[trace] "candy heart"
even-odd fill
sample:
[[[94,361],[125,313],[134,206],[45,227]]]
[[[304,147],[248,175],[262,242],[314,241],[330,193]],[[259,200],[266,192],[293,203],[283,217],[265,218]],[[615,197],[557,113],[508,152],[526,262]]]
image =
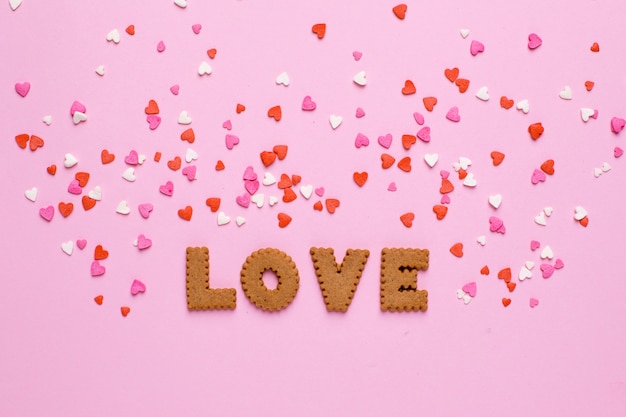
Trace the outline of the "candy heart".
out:
[[[540,255],[541,259],[552,259],[554,255],[552,249],[549,247],[551,246],[545,246],[542,250]]]
[[[478,236],[476,240],[481,246],[485,246],[486,244],[486,236],[482,235],[480,236]]]
[[[365,116],[365,111],[360,107],[359,106],[356,110],[356,114],[354,115],[358,118],[361,118]]]
[[[258,208],[261,208],[264,204],[264,194],[260,193],[256,193],[250,197],[250,201],[255,204]]]
[[[139,234],[137,238],[137,247],[139,250],[143,250],[148,248],[152,246],[152,242],[151,239],[146,238],[143,234]]]
[[[602,172],[607,172],[611,170],[611,166],[606,162],[604,162],[601,168]]]
[[[315,189],[315,193],[317,196],[322,197],[323,196],[325,191],[324,187],[319,187]]]
[[[236,221],[237,226],[241,226],[246,222],[246,218],[241,216],[237,216]]]
[[[533,268],[535,264],[533,261],[526,261],[524,265],[528,270],[534,269]]]
[[[151,213],[153,209],[153,205],[149,203],[141,203],[143,204],[139,204],[138,209],[141,216],[146,219],[149,218],[150,214]]]
[[[206,75],[210,75],[212,72],[212,68],[206,61],[202,61],[198,68],[198,74],[201,76]]]
[[[621,157],[623,155],[624,151],[623,149],[619,147],[615,147],[614,150],[614,157],[617,158]]]
[[[248,208],[251,202],[249,194],[242,194],[244,195],[237,196],[236,199],[237,204],[241,206],[241,207]]]
[[[101,276],[106,272],[106,268],[104,266],[100,265],[99,261],[93,261],[90,268],[91,276],[94,277]]]
[[[21,97],[25,97],[28,93],[32,85],[28,82],[23,82],[25,83],[16,83],[15,86],[15,90]]]
[[[406,80],[404,86],[401,91],[403,95],[410,95],[415,93],[416,91],[416,89],[414,83],[410,80]]]
[[[526,114],[529,112],[529,101],[526,99],[525,99],[518,102],[517,101],[516,108]]]
[[[532,308],[536,307],[539,303],[539,300],[535,298],[531,297],[529,300],[529,304],[531,308]]]
[[[571,100],[572,98],[572,91],[570,87],[569,86],[565,86],[563,90],[559,93],[559,97],[565,100]]]
[[[165,51],[166,48],[164,43],[161,39],[157,45],[157,51],[160,53],[164,51]]]
[[[192,30],[195,35],[199,34],[202,28],[202,25],[200,24],[193,24],[192,26]]]
[[[488,199],[490,205],[496,209],[498,209],[502,202],[502,195],[498,194],[494,194],[496,195],[490,195]]]
[[[427,111],[432,112],[434,108],[438,101],[436,97],[424,97],[423,99],[424,107],[425,107]]]
[[[245,170],[243,175],[243,179],[249,181],[253,181],[257,179],[258,178],[256,172],[255,174],[254,170],[252,166],[247,166]]]
[[[70,168],[74,166],[78,163],[78,160],[72,154],[68,153],[65,156],[64,161],[64,165],[66,168]]]
[[[336,115],[332,115],[329,117],[329,121],[331,126],[333,130],[339,127],[341,124],[343,120],[344,119],[340,116]]]
[[[405,17],[407,9],[407,5],[405,4],[398,4],[392,8],[392,11],[397,18],[401,20],[403,20]]]
[[[360,86],[365,86],[367,82],[366,78],[366,74],[365,71],[359,71],[353,78],[353,82]]]
[[[304,198],[308,200],[311,196],[313,192],[313,186],[311,185],[303,185],[301,186],[300,187],[300,192]]]
[[[170,88],[170,92],[174,95],[178,95],[179,93],[180,87],[177,83],[176,85],[172,85]]]
[[[540,167],[540,169],[544,172],[549,175],[553,175],[555,171],[554,166],[554,160],[550,159],[548,160],[546,160]]]
[[[76,125],[87,120],[87,118],[86,114],[79,111],[75,111],[72,117],[72,119],[74,124]]]
[[[581,119],[585,122],[587,122],[591,116],[592,117],[594,115],[595,111],[594,109],[586,108],[581,108],[580,111]]]
[[[476,282],[468,282],[470,283],[466,283],[462,288],[462,292],[463,291],[468,294],[472,297],[475,297],[477,289],[477,287]]]
[[[418,112],[414,112],[413,115],[414,119],[418,125],[423,125],[424,123],[424,116]]]
[[[188,148],[185,155],[185,160],[188,164],[189,163],[194,160],[197,160],[198,156],[198,155],[193,149],[189,148]]]
[[[444,74],[447,79],[451,82],[455,82],[459,75],[459,69],[455,67],[456,68],[449,69],[447,68],[444,70]]]
[[[461,258],[463,255],[463,244],[461,243],[456,243],[450,248],[450,252],[456,257]]]
[[[276,183],[276,179],[275,178],[271,173],[267,172],[264,174],[264,178],[262,182],[263,184],[263,185],[267,186],[272,185]]]
[[[130,167],[125,170],[122,175],[122,178],[130,182],[132,182],[136,180],[135,172],[134,168]]]
[[[159,189],[160,193],[167,196],[172,196],[173,194],[174,186],[172,182],[171,181],[167,181],[166,184],[160,186]]]
[[[443,196],[442,194],[441,201],[440,199],[441,204],[449,204],[451,200],[448,194],[444,194]]]
[[[502,96],[500,99],[500,106],[505,109],[507,110],[514,106],[514,101],[509,99],[505,96]]]
[[[86,113],[86,107],[81,103],[77,101],[74,101],[71,106],[70,109],[70,115],[72,115],[73,116],[77,111],[82,113]]]
[[[623,129],[626,124],[626,120],[617,117],[613,117],[611,120],[610,125],[611,123],[611,129],[613,133],[618,133]]]
[[[440,175],[442,179],[446,179],[448,178],[450,174],[449,172],[445,170],[441,170],[440,173]]]
[[[480,88],[476,94],[476,97],[481,100],[483,101],[487,101],[489,100],[488,89],[486,86],[484,86]]]
[[[441,220],[444,219],[448,211],[448,207],[441,205],[435,205],[432,210],[436,215],[437,220]]]
[[[555,270],[553,266],[549,264],[543,263],[545,264],[541,264],[540,268],[542,273],[542,277],[545,279],[550,278],[553,274]]]
[[[480,53],[484,52],[484,46],[481,42],[474,40],[473,39],[470,45],[470,52],[472,56],[476,56],[479,52]]]
[[[355,60],[355,61],[359,61],[361,59],[362,55],[363,54],[359,51],[353,51],[352,55]]]
[[[132,295],[137,295],[138,293],[142,293],[146,291],[146,287],[144,283],[136,279],[132,282],[130,290]]]
[[[259,181],[255,180],[246,180],[244,184],[244,187],[249,194],[251,195],[255,194],[258,190],[260,185]]]
[[[531,181],[533,185],[537,184],[540,182],[545,182],[546,178],[546,174],[542,171],[538,169],[535,169],[531,177]]]
[[[82,189],[79,184],[79,181],[77,180],[72,180],[69,185],[67,191],[72,194],[76,195],[80,195],[82,193]]]
[[[220,226],[228,224],[230,221],[231,220],[229,216],[228,216],[223,212],[219,212],[218,215],[217,222],[218,226]]]
[[[155,130],[160,125],[161,121],[161,117],[154,115],[148,115],[146,118],[147,121],[149,125],[149,129],[151,130]]]
[[[428,166],[432,168],[435,166],[439,159],[439,155],[436,153],[432,153],[434,154],[426,154],[424,155],[424,159]]]
[[[101,201],[102,196],[102,192],[100,187],[99,186],[95,186],[93,190],[89,191],[88,196],[93,199],[97,201]]]
[[[281,84],[285,86],[288,86],[290,82],[290,80],[288,74],[285,72],[283,72],[277,76],[276,79],[276,84],[280,85]]]
[[[275,196],[270,196],[268,199],[269,205],[272,206],[276,204],[278,202],[278,198]]]
[[[113,29],[107,34],[106,39],[108,42],[112,41],[117,44],[120,42],[120,35],[118,30],[117,29]]]
[[[502,220],[497,217],[493,216],[492,215],[489,219],[490,228],[489,226],[489,228],[491,232],[495,232],[503,234],[507,231]]]
[[[536,224],[543,226],[546,226],[547,224],[546,220],[545,215],[542,211],[539,215],[535,216],[534,220]]]
[[[187,177],[188,181],[192,181],[196,179],[196,175],[197,169],[195,165],[191,165],[184,167],[182,170],[182,174]]]
[[[326,28],[326,24],[324,23],[317,23],[319,24],[314,24],[312,27],[312,33],[316,34],[318,39],[323,39],[325,35]]]
[[[416,135],[419,139],[426,143],[430,142],[431,137],[430,136],[430,127],[426,126],[425,126],[418,131]]]
[[[42,118],[43,123],[44,123],[49,126],[51,125],[52,121],[52,117],[51,115],[47,115]]]
[[[455,122],[459,122],[461,118],[460,117],[458,110],[458,107],[454,106],[447,112],[446,117],[449,120]]]
[[[229,120],[227,120],[223,122],[222,127],[230,131],[232,128],[232,122]]]
[[[312,101],[311,97],[309,96],[305,96],[302,103],[302,110],[307,111],[312,111],[316,109],[316,103]]]
[[[412,224],[415,217],[414,213],[408,212],[410,213],[406,213],[400,216],[400,219],[404,226],[408,228],[412,227]]]
[[[187,0],[174,0],[174,4],[181,8],[186,8],[187,4]]]
[[[562,269],[564,266],[564,264],[562,260],[560,259],[556,259],[554,266],[555,269]]]
[[[540,242],[539,242],[535,240],[531,240],[530,247],[531,251],[534,251],[540,247]]]
[[[463,185],[469,187],[474,187],[477,185],[477,181],[474,179],[474,175],[472,173],[468,173],[463,182]]]
[[[529,269],[524,266],[520,269],[520,271],[518,275],[518,279],[521,281],[532,278],[532,273]]]
[[[587,211],[581,206],[576,206],[575,209],[574,219],[578,221],[582,220],[583,218],[587,217]]]
[[[458,289],[457,292],[457,298],[463,301],[466,305],[470,303],[472,299],[472,297],[467,293],[461,289]]]
[[[460,157],[459,160],[458,165],[461,169],[466,170],[471,166],[472,162],[469,158],[465,157]],[[454,169],[457,171],[458,171],[458,169]]]
[[[226,135],[225,136],[225,142],[227,149],[232,150],[240,141],[238,137],[234,135],[228,134]]]
[[[547,217],[549,217],[551,216],[553,212],[553,208],[549,206],[545,207],[544,207],[543,211]]]
[[[95,70],[96,74],[100,75],[98,76],[103,76],[105,72],[104,67],[103,65],[99,65]]]
[[[368,146],[369,144],[369,139],[364,135],[360,133],[358,133],[356,138],[355,141],[355,146],[357,149],[361,147]]]
[[[25,191],[25,197],[29,200],[33,202],[35,202],[37,197],[38,189],[35,187]]]
[[[192,121],[191,117],[189,116],[187,111],[183,110],[179,115],[178,119],[178,123],[183,125],[187,125],[191,123]]]
[[[130,213],[130,209],[127,204],[127,202],[126,200],[122,200],[118,205],[116,209],[116,212],[121,214],[126,215]]]
[[[391,182],[388,186],[387,190],[393,192],[397,191],[397,187],[395,182]]]
[[[387,134],[384,136],[379,136],[378,139],[378,143],[383,147],[387,149],[391,146],[392,142],[392,136],[391,134]]]
[[[12,11],[14,11],[21,5],[23,0],[9,0],[9,4]]]
[[[62,242],[61,247],[62,251],[65,253],[69,256],[73,255],[74,245],[73,241]]]
[[[528,48],[532,50],[537,48],[542,45],[542,40],[537,34],[533,33],[530,33],[528,37]]]

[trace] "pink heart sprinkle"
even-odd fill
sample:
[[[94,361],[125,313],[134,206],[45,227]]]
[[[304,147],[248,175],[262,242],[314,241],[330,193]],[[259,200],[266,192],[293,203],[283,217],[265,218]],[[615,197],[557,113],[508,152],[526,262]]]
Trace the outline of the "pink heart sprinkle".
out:
[[[358,51],[354,51],[352,54],[355,60],[355,61],[359,61],[361,59],[362,55],[362,53]]]
[[[197,169],[195,165],[191,165],[184,167],[182,170],[182,174],[187,177],[188,181],[193,181],[195,178]]]
[[[451,200],[448,194],[444,194],[443,196],[442,194],[441,201],[440,199],[441,204],[450,204]]]
[[[454,106],[447,112],[446,117],[449,120],[455,122],[459,122],[461,118],[460,117],[458,110],[458,107]]]
[[[244,185],[246,190],[250,195],[254,195],[258,190],[260,186],[260,184],[258,180],[246,180]]]
[[[254,181],[252,180],[257,180],[258,177],[254,170],[252,166],[247,166],[243,175],[243,179],[245,180]]]
[[[392,141],[392,136],[391,134],[387,134],[384,136],[379,136],[378,139],[378,143],[383,147],[387,149],[389,149],[391,145]]]
[[[86,113],[86,107],[81,103],[77,101],[74,101],[71,106],[70,109],[70,113],[72,117],[76,111],[83,113]]]
[[[167,181],[165,185],[161,185],[159,188],[159,191],[163,194],[167,196],[172,196],[173,194],[173,189],[174,187],[172,182],[171,181]]]
[[[130,290],[132,295],[137,295],[138,293],[142,293],[146,291],[146,287],[144,283],[136,279],[132,282]]]
[[[82,189],[79,184],[79,181],[75,179],[76,180],[72,180],[69,185],[67,191],[72,194],[76,195],[80,195],[82,193]]]
[[[440,173],[440,175],[442,179],[446,179],[448,178],[450,174],[449,171],[445,170],[441,170]]]
[[[544,279],[550,278],[554,272],[555,268],[551,265],[546,263],[542,263],[544,264],[541,264],[540,268],[542,272],[542,275]]]
[[[615,147],[614,150],[614,157],[617,158],[618,158],[622,156],[624,152],[622,148],[619,147]]]
[[[131,165],[137,165],[139,162],[138,154],[135,150],[131,150],[124,160],[126,164]]]
[[[531,33],[528,37],[529,42],[528,43],[528,48],[532,50],[537,48],[542,45],[542,39],[536,34],[535,33]]]
[[[30,89],[31,86],[29,82],[26,82],[22,83],[16,83],[15,86],[15,90],[21,97],[25,97],[28,93]]]
[[[177,84],[170,87],[170,92],[174,95],[178,95],[179,93],[180,86]]]
[[[51,221],[54,215],[54,207],[52,206],[47,206],[49,207],[42,208],[39,210],[39,214],[43,219],[47,221]]]
[[[534,251],[540,247],[540,242],[535,240],[531,240],[530,245],[531,252],[532,251]]]
[[[233,149],[235,145],[239,144],[239,139],[237,136],[228,134],[225,137],[225,142],[227,149],[231,150]]]
[[[356,110],[356,116],[357,118],[361,118],[365,116],[365,111],[360,107],[359,106]]]
[[[163,41],[159,41],[159,43],[157,45],[157,51],[160,53],[164,51],[165,49],[165,45]]]
[[[546,174],[542,171],[538,169],[535,169],[531,177],[531,181],[533,185],[535,185],[546,180]]]
[[[143,203],[138,206],[139,214],[145,219],[149,218],[150,214],[153,209],[153,205],[149,203]]]
[[[78,239],[77,241],[76,239],[76,244],[79,249],[82,250],[86,247],[87,241],[88,240],[82,239]]]
[[[321,197],[323,196],[325,191],[324,187],[319,187],[315,189],[315,194]]]
[[[470,52],[472,56],[476,56],[479,52],[480,53],[484,52],[484,46],[481,42],[474,40],[472,40],[470,47]]]
[[[91,276],[94,277],[100,276],[104,274],[106,270],[104,266],[100,265],[99,261],[93,261],[90,268]]]
[[[230,131],[232,128],[232,122],[229,120],[227,120],[223,122],[222,127]]]
[[[476,282],[469,282],[471,283],[467,283],[462,287],[462,291],[463,291],[468,294],[472,297],[475,297],[477,289],[477,287]]]
[[[502,220],[497,217],[493,216],[492,215],[489,219],[490,229],[491,232],[495,232],[503,234],[507,231]]]
[[[146,119],[149,124],[149,125],[150,130],[155,130],[159,126],[161,122],[161,118],[159,116],[153,115],[148,115]]]
[[[617,133],[618,133],[623,129],[626,124],[626,120],[617,117],[613,117],[611,120],[611,128],[612,132]]]
[[[594,109],[594,112],[590,117],[594,119],[595,120],[597,120],[599,113],[597,109]]]
[[[562,269],[564,266],[564,262],[560,259],[556,259],[554,267],[556,269]]]
[[[415,120],[418,125],[423,125],[424,123],[424,119],[423,115],[418,112],[414,112],[413,115],[413,116]]]
[[[426,143],[430,142],[431,137],[430,136],[430,127],[426,126],[422,128],[417,132],[417,137],[421,140]]]
[[[250,198],[249,194],[244,194],[240,196],[237,196],[236,199],[236,203],[245,208],[248,208],[250,204]]]
[[[202,25],[200,24],[196,24],[192,25],[192,30],[196,35],[199,34],[202,28]]]
[[[391,192],[397,191],[397,187],[395,183],[396,182],[391,182],[388,187],[387,190],[389,191],[393,191]]]
[[[152,242],[151,239],[146,238],[143,234],[140,234],[137,239],[137,247],[139,250],[143,250],[148,248],[152,246]]]
[[[532,308],[536,307],[539,303],[539,300],[535,298],[531,297],[529,301],[529,304],[531,308]]]
[[[307,111],[312,111],[316,109],[316,103],[312,101],[311,97],[309,96],[305,96],[302,103],[302,110]]]
[[[355,146],[357,149],[363,146],[368,146],[369,144],[369,139],[364,135],[360,133],[359,132],[355,140]]]

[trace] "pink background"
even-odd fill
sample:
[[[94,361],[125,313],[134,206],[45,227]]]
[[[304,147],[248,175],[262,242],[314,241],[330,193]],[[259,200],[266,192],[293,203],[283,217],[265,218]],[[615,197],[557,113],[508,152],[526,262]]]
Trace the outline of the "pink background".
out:
[[[409,2],[405,21],[392,15],[393,2],[332,1],[212,2],[190,0],[185,10],[168,1],[122,1],[93,2],[26,0],[14,13],[6,3],[0,7],[0,123],[4,137],[0,144],[0,176],[3,184],[0,297],[0,416],[216,415],[400,415],[619,416],[626,405],[626,321],[624,160],[613,158],[613,147],[623,146],[623,138],[610,132],[610,117],[624,116],[626,3],[619,1]],[[247,255],[263,246],[284,249],[298,265],[302,285],[292,305],[279,313],[264,313],[247,301],[239,284],[239,270]],[[243,191],[242,173],[249,164],[262,176],[265,171],[257,155],[277,144],[289,144],[288,157],[267,169],[276,176],[294,174],[342,202],[335,215],[311,209],[317,198],[244,209],[234,201]],[[430,291],[427,313],[381,313],[379,306],[380,250],[386,246],[430,249],[430,269],[420,274],[419,287]],[[308,251],[311,246],[332,247],[340,258],[347,248],[367,248],[372,252],[350,309],[346,314],[326,313]],[[185,297],[185,247],[209,246],[212,286],[237,288],[237,309],[229,312],[188,312]],[[87,213],[66,190],[76,171],[92,174],[85,192],[100,184],[103,200]],[[166,167],[166,161],[190,147],[198,152],[198,180],[192,182]],[[550,246],[566,266],[548,279],[541,278],[539,252],[529,251],[532,238]],[[449,169],[455,188],[447,217],[438,222],[430,209],[439,202],[440,169]],[[399,138],[417,132],[414,111],[424,114],[433,139],[404,151]],[[456,177],[451,164],[462,156],[469,157],[479,186],[467,189]],[[132,184],[122,179],[124,157],[133,149],[148,156]],[[39,217],[38,209],[62,201],[75,203],[73,214],[46,222]],[[413,158],[413,172],[379,168],[382,152]],[[89,268],[97,243],[110,252],[103,278],[91,278]],[[46,145],[35,152],[18,148],[13,138],[21,132],[42,136]],[[222,210],[234,220],[220,228],[204,200],[212,195],[222,197]],[[555,160],[556,174],[534,187],[529,180],[532,171],[550,158]],[[143,110],[151,98],[158,102],[163,120],[157,130],[149,131]],[[463,95],[442,74],[455,65],[472,84]],[[501,95],[530,101],[530,114],[499,108]],[[74,99],[86,104],[89,121],[74,127],[68,111]],[[469,281],[477,281],[478,293],[469,306],[456,299],[456,290]],[[223,121],[230,120],[241,143],[229,152],[224,145]],[[518,287],[511,295],[495,273],[511,266]],[[68,256],[60,251],[61,242],[85,238],[88,246]],[[527,259],[537,263],[531,280],[518,283],[516,273]],[[585,229],[572,220],[575,205],[585,206],[591,223]],[[489,233],[488,217],[496,214],[506,223],[506,235]],[[526,127],[540,121],[547,130],[537,142],[530,140]],[[546,205],[555,208],[545,228],[532,220]],[[155,242],[141,253],[131,243],[141,232]],[[147,292],[133,297],[128,288],[135,277],[146,283]],[[140,218],[136,205],[150,201],[156,207],[148,220]],[[599,119],[582,123],[579,108],[598,108]],[[351,180],[354,171],[369,171],[369,181],[360,189]],[[534,52],[527,49],[527,36],[535,31],[544,41]],[[464,242],[466,254],[458,260],[447,251],[454,242]],[[33,85],[25,99],[15,93],[14,84],[27,80]],[[177,218],[177,210],[190,204],[195,209],[190,223]],[[405,228],[397,218],[408,210],[417,214],[412,228]],[[407,78],[414,81],[418,94],[405,97],[399,92]],[[169,179],[176,185],[173,197],[163,197],[157,188]],[[485,52],[473,58],[468,51],[472,38],[485,44]],[[268,108],[280,104],[284,113],[280,123],[266,117]],[[288,228],[278,229],[276,216],[281,210],[294,218]],[[393,145],[387,152],[376,143],[377,136],[392,133]],[[507,154],[502,166],[493,167],[489,155],[495,149]],[[99,152],[105,148],[117,155],[114,163],[102,166]],[[439,102],[432,113],[425,111],[421,98],[435,95]],[[461,123],[452,123],[444,117],[451,106],[459,106]],[[178,137],[188,127],[195,129],[196,143],[189,145]],[[75,168],[63,169],[63,157],[68,151],[80,160]],[[196,68],[205,59],[214,69],[210,76],[198,77]],[[354,140],[359,131],[369,137],[371,145],[356,150]],[[496,211],[487,204],[489,194],[503,195],[503,205]],[[422,161],[425,152],[441,155],[434,170]],[[327,23],[323,41],[310,32],[312,24]],[[116,213],[114,208],[125,198],[132,210],[128,217]],[[344,116],[343,124],[333,131],[327,120],[332,113]],[[314,112],[299,109],[306,94],[318,104]],[[614,168],[597,179],[592,170],[606,161]],[[358,88],[351,77],[366,70],[368,85]],[[487,86],[491,99],[484,103],[474,96],[480,86]],[[573,100],[564,102],[557,94],[566,85],[572,86]],[[189,127],[176,124],[182,109],[194,119]],[[121,43],[106,43],[106,34],[117,27]],[[25,189],[39,188],[35,204],[23,197]],[[275,85],[275,77],[286,70],[290,86]],[[277,187],[260,187],[263,194],[281,196]],[[55,177],[45,172],[52,162],[59,166]],[[216,160],[223,159],[227,170],[215,172]],[[131,23],[137,28],[133,38],[123,31]],[[178,97],[168,91],[173,83],[181,85]],[[131,306],[129,317],[120,316],[121,305]],[[218,49],[214,61],[206,57],[208,48]],[[592,93],[584,89],[586,79],[596,83]],[[237,215],[248,219],[240,228],[233,222]],[[164,153],[160,164],[152,160],[155,150]],[[93,72],[98,65],[106,66],[103,78]],[[235,114],[236,103],[246,104],[246,112]],[[484,248],[475,242],[478,235],[487,235]],[[54,116],[50,127],[40,121],[47,114]],[[190,28],[198,22],[204,27],[198,36]],[[600,43],[600,53],[589,52],[593,41]],[[367,114],[359,120],[354,115],[359,105]],[[472,31],[466,40],[458,34],[462,27]],[[483,264],[491,268],[490,276],[479,275]],[[155,48],[161,39],[167,47],[160,55]],[[540,304],[531,310],[528,298],[536,297]],[[385,190],[392,180],[399,189],[394,193]],[[511,297],[511,306],[503,308],[502,297]],[[352,56],[353,50],[364,54],[358,63]],[[92,300],[103,293],[102,307]]]

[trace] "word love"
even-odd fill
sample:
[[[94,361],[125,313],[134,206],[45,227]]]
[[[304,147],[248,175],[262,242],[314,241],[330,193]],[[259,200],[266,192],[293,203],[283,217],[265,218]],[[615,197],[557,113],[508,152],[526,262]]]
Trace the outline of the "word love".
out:
[[[241,286],[248,300],[260,309],[268,311],[278,311],[287,307],[294,299],[299,288],[299,274],[295,264],[289,256],[281,250],[267,248],[255,251],[245,260],[240,273]],[[418,270],[428,270],[429,250],[402,248],[384,248],[381,253],[380,288],[380,305],[382,311],[426,311],[428,304],[428,294],[426,290],[418,290],[417,283]],[[332,248],[318,248],[312,247],[310,253],[327,311],[337,311],[344,312],[348,310],[370,253],[368,250],[348,249],[340,265],[337,262]],[[187,304],[189,310],[236,309],[236,290],[232,288],[215,289],[210,287],[209,270],[209,250],[205,247],[187,247],[186,252],[186,270]],[[275,289],[268,289],[263,280],[263,274],[268,271],[274,272],[278,283]]]

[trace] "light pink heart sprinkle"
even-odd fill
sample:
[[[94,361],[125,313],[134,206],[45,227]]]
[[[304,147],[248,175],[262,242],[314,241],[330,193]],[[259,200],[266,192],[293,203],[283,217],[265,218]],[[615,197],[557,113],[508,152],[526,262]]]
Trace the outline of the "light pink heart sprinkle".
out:
[[[148,238],[146,238],[143,234],[139,234],[137,238],[137,247],[139,250],[143,250],[148,248],[152,246],[152,240]]]
[[[369,138],[361,133],[358,133],[356,138],[355,141],[355,146],[357,149],[361,147],[364,147],[369,145]]]
[[[141,203],[143,204],[139,204],[138,209],[141,216],[145,219],[149,218],[150,214],[151,213],[153,209],[153,205],[149,203]]]
[[[530,245],[531,252],[532,251],[534,251],[540,247],[540,242],[535,240],[531,240]]]
[[[244,172],[243,177],[244,180],[248,180],[250,181],[257,180],[258,177],[254,170],[252,166],[247,166]]]
[[[246,180],[244,185],[246,190],[250,195],[254,195],[258,190],[260,186],[260,184],[258,180]]]
[[[414,112],[413,115],[414,119],[418,125],[423,125],[424,123],[424,116],[418,112]]]
[[[550,278],[554,272],[555,268],[551,265],[546,263],[542,263],[544,264],[541,264],[540,268],[542,272],[542,275],[544,279]]]
[[[532,308],[536,307],[539,303],[539,300],[533,297],[531,297],[529,301],[529,304],[531,308]]]
[[[459,122],[461,119],[459,112],[458,107],[454,106],[447,112],[446,117],[449,120],[455,122]]]
[[[392,192],[397,191],[397,187],[395,182],[391,182],[388,187],[387,190]]]
[[[182,174],[187,177],[188,181],[193,181],[196,177],[197,167],[194,165],[188,165],[182,169]]]
[[[380,136],[378,137],[378,141],[379,145],[387,149],[389,149],[392,143],[392,135],[388,133],[384,136]]]
[[[164,51],[165,49],[165,45],[163,41],[159,41],[159,43],[157,45],[157,51],[160,53]]]
[[[542,40],[537,34],[533,33],[530,33],[528,37],[528,48],[532,50],[537,48],[542,45]]]
[[[471,296],[471,297],[475,297],[477,291],[477,287],[476,282],[468,282],[470,283],[466,283],[462,288],[462,292],[463,291]]]
[[[91,276],[93,277],[102,276],[106,271],[105,267],[101,265],[100,265],[99,261],[93,261],[90,268]]]
[[[227,120],[223,122],[222,127],[230,131],[232,128],[232,122],[229,120]]]
[[[472,56],[476,56],[479,52],[480,53],[484,52],[485,47],[484,46],[481,42],[474,40],[473,39],[470,45],[470,52]]]
[[[441,170],[440,173],[440,175],[442,179],[446,179],[448,178],[450,174],[449,171],[445,170]]]
[[[135,150],[131,150],[124,160],[126,164],[131,165],[136,165],[139,163],[139,159],[138,154]]]
[[[610,123],[612,132],[617,134],[618,133],[622,130],[626,124],[626,120],[617,117],[613,117]]]
[[[422,141],[426,143],[430,142],[431,137],[430,136],[430,127],[426,126],[425,126],[418,131],[416,136]]]
[[[232,150],[240,141],[238,137],[234,135],[227,134],[225,137],[225,142],[227,149]]]
[[[82,189],[79,184],[79,181],[75,179],[76,180],[72,180],[69,185],[67,191],[72,194],[77,195],[83,194],[82,193]]]
[[[146,291],[146,287],[144,283],[136,279],[132,282],[130,290],[132,295],[137,295],[138,293],[142,293]]]
[[[49,222],[51,221],[54,215],[54,207],[52,206],[47,206],[49,207],[41,208],[39,211],[39,215],[45,220]]]
[[[623,149],[619,147],[615,147],[614,150],[614,157],[617,158],[621,157],[623,155],[624,151]]]
[[[148,115],[146,118],[147,121],[149,125],[150,130],[155,130],[160,125],[161,121],[161,117],[154,115]]]
[[[503,234],[507,231],[502,220],[497,217],[493,216],[492,215],[489,219],[489,224],[490,224],[489,228],[491,232],[495,232]]]
[[[325,192],[325,188],[323,187],[319,187],[315,189],[315,194],[321,197],[323,196]]]
[[[312,111],[316,109],[316,103],[313,101],[312,100],[310,96],[305,96],[302,103],[302,110],[307,111]]]
[[[249,194],[242,194],[244,195],[237,196],[236,199],[237,204],[241,206],[241,207],[248,208],[250,204],[250,198]]]
[[[172,196],[173,194],[174,187],[172,182],[171,181],[167,181],[166,184],[162,185],[159,187],[159,191],[163,194],[167,196]]]
[[[170,92],[174,95],[178,95],[179,93],[180,86],[177,84],[170,87]]]
[[[82,250],[86,247],[87,241],[88,240],[82,239],[78,239],[77,241],[76,239],[76,244],[79,249]]]
[[[359,61],[360,60],[362,56],[362,52],[356,51],[355,50],[352,54],[355,60],[355,61]]]
[[[30,83],[29,82],[26,82],[22,83],[16,83],[15,86],[15,90],[21,97],[25,97],[28,93],[31,87]]]
[[[356,110],[356,116],[357,118],[361,118],[365,116],[365,111],[360,107],[359,106]]]
[[[441,204],[450,204],[451,200],[448,194],[444,194],[443,196],[442,194],[441,201],[440,199]]]
[[[564,266],[564,262],[560,259],[556,259],[554,267],[556,269],[562,269]]]
[[[202,28],[202,25],[200,24],[196,24],[192,25],[192,30],[196,35],[199,34]]]
[[[74,101],[71,106],[70,109],[70,113],[72,117],[76,111],[83,113],[86,113],[86,108],[83,104],[78,101]]]
[[[542,171],[538,169],[535,169],[531,177],[531,181],[533,185],[535,185],[546,180],[546,174]]]

